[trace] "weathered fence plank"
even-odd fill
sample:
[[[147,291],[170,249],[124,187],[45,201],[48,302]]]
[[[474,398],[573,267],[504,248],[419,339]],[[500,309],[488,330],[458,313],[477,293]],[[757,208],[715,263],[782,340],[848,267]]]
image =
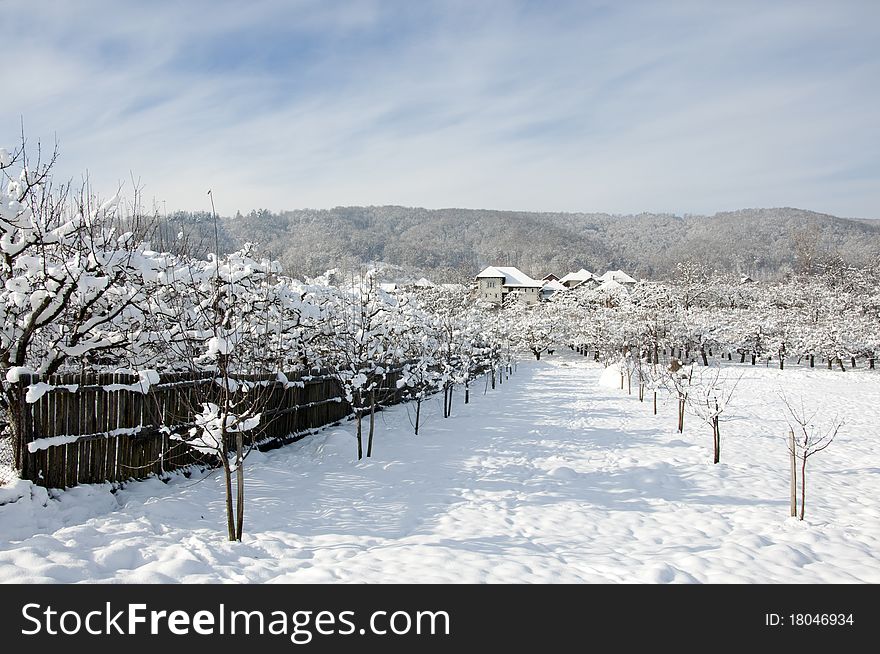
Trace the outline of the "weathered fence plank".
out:
[[[24,438],[20,461],[20,476],[43,486],[63,488],[85,483],[117,482],[163,474],[193,465],[213,465],[216,458],[198,451],[185,442],[170,435],[169,430],[184,430],[194,424],[195,415],[201,410],[199,399],[219,392],[220,388],[203,374],[181,373],[163,375],[146,393],[141,392],[137,376],[126,373],[54,375],[44,380],[52,388],[34,403],[25,402],[26,387],[41,380],[35,377],[21,380],[20,404]],[[276,382],[274,375],[257,375],[243,378],[251,382],[269,382],[264,385],[257,384],[248,392],[265,394],[264,417],[258,430],[247,436],[248,442],[259,442],[261,447],[271,447],[290,442],[308,431],[342,420],[352,412],[349,404],[342,399],[338,383],[322,371],[314,370],[302,375],[287,374],[288,384]],[[381,404],[392,404],[401,401],[403,394],[396,387],[399,371],[390,371],[382,385]],[[73,441],[51,445],[41,440],[57,436],[78,437]],[[211,387],[195,388],[206,383]]]

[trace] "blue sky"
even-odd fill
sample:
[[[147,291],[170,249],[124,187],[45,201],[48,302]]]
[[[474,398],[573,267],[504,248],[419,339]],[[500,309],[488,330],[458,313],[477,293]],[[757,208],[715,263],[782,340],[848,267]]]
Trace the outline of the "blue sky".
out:
[[[172,208],[205,209],[211,187],[220,212],[367,204],[571,211],[711,213],[744,207],[793,206],[853,217],[880,217],[880,2],[711,2],[360,1],[148,2],[46,1],[25,6],[0,1],[0,37],[7,54],[0,69],[0,145],[15,145],[22,120],[29,140],[60,143],[59,175],[79,179],[86,170],[94,186],[107,194],[134,175],[147,197]]]

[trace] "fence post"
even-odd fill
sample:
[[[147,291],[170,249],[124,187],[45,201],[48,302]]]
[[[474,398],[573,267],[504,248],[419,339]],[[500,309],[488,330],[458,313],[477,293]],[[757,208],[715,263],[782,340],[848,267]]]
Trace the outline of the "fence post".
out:
[[[790,464],[791,468],[790,487],[790,516],[797,516],[797,475],[795,438],[793,430],[790,430],[789,435]]]
[[[14,467],[18,470],[21,477],[36,482],[36,474],[29,465],[32,458],[28,449],[28,445],[33,439],[33,420],[30,408],[26,401],[27,386],[34,382],[30,374],[21,374],[14,386],[15,390],[13,402],[10,408],[10,418],[13,425],[14,436],[13,441],[13,453]]]

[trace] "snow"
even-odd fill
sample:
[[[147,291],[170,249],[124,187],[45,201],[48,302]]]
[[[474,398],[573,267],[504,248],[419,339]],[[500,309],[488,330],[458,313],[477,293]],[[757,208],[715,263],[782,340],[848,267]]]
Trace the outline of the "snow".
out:
[[[618,365],[610,365],[600,373],[597,383],[601,388],[614,389],[620,389],[621,385],[621,367]]]
[[[688,414],[683,435],[676,432],[676,400],[659,394],[659,415],[618,387],[604,389],[599,382],[607,370],[588,359],[560,349],[558,354],[522,364],[512,379],[483,395],[482,379],[471,385],[471,405],[457,391],[452,419],[443,420],[437,395],[424,403],[421,435],[413,437],[406,404],[378,413],[374,458],[357,463],[353,422],[326,429],[293,445],[248,457],[244,542],[226,543],[222,475],[135,482],[112,494],[109,485],[82,486],[62,493],[19,482],[0,491],[0,582],[643,582],[880,583],[880,477],[877,473],[876,407],[880,401],[880,374],[872,370],[838,371],[731,366],[744,376],[723,423],[723,462],[711,465],[711,437],[704,425]],[[783,384],[788,395],[844,412],[847,424],[832,446],[809,461],[806,521],[788,518],[787,428],[776,391]]]
[[[614,279],[608,279],[602,283],[594,290],[598,293],[614,294],[619,293],[628,293],[624,285]]]
[[[102,386],[102,389],[106,392],[128,391],[146,394],[148,393],[152,385],[158,385],[160,382],[160,377],[158,371],[151,369],[147,369],[140,371],[117,371],[127,374],[138,374],[138,382],[131,384],[125,384],[115,383]]]
[[[138,433],[142,430],[143,426],[128,428],[118,428],[105,433],[85,435],[72,434],[41,438],[36,439],[28,443],[28,451],[32,453],[46,449],[52,446],[58,446],[72,443],[85,438],[124,436],[130,436]]]
[[[208,353],[212,355],[226,355],[230,353],[231,347],[227,339],[223,337],[212,337],[208,342]]]
[[[631,283],[635,283],[636,280],[621,270],[609,270],[597,279],[603,282],[608,282],[613,281],[622,284]]]
[[[6,374],[6,381],[10,383],[18,383],[22,375],[37,375],[36,371],[30,368],[22,366],[14,366],[9,368]]]
[[[27,403],[35,403],[47,392],[52,389],[52,386],[44,382],[40,382],[36,384],[29,385],[25,399]]]
[[[589,281],[597,276],[583,268],[582,267],[579,271],[566,274],[559,282],[564,285],[566,282],[573,281],[580,282]]]
[[[566,286],[559,282],[554,280],[551,280],[544,282],[543,289],[550,289],[553,291],[563,291],[568,290]]]

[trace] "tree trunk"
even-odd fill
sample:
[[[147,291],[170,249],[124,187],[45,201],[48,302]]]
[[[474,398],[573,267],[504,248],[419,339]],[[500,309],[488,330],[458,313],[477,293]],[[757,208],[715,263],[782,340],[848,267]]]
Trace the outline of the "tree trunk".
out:
[[[852,368],[856,368],[856,359],[853,355],[853,357],[851,357],[851,366]]]
[[[805,472],[807,456],[802,456],[801,481],[801,499],[800,518],[801,522],[804,518],[805,506]]]
[[[719,419],[717,416],[712,420],[713,432],[713,446],[714,452],[713,463],[717,465],[720,461],[720,426]]]
[[[751,365],[753,365],[753,367],[756,363],[756,354],[752,354],[751,357]]]
[[[653,393],[653,411],[654,415],[657,415],[657,394],[656,389]]]
[[[705,350],[701,350],[701,355],[702,361],[704,366],[708,366],[708,362],[706,352]]]
[[[869,369],[875,369],[875,360],[872,356],[872,358],[869,358]]]
[[[784,370],[784,357],[780,355],[779,358],[779,368],[780,370]]]
[[[810,354],[809,357],[809,366],[810,368],[814,368],[815,366],[815,358],[813,354]]]
[[[236,540],[240,542],[242,540],[243,528],[244,502],[244,470],[243,466],[244,452],[244,433],[239,431],[236,435],[236,480],[237,490]]]
[[[744,363],[745,361],[746,354],[747,353],[743,352],[741,354],[741,359],[740,363]]]
[[[451,417],[452,406],[454,390],[454,385],[450,385],[449,390],[448,405],[446,413],[446,417]]]
[[[790,430],[789,435],[790,463],[790,516],[797,516],[797,483],[796,460],[796,450],[794,432]]]
[[[620,389],[623,390],[624,386],[624,374],[622,371],[620,374]]]
[[[845,371],[846,370],[841,358],[839,357],[838,356],[837,361],[841,371]]]
[[[370,408],[370,416],[368,438],[367,456],[369,459],[372,455],[375,420],[375,409],[376,405],[375,396],[375,391],[371,391]]]
[[[679,433],[683,433],[684,416],[685,406],[685,401],[683,398],[679,398],[678,407],[678,429]]]
[[[628,396],[629,395],[631,395],[631,382],[632,376],[628,372],[627,377]]]
[[[469,403],[469,381],[465,381],[465,392],[464,403],[467,404]]]
[[[361,409],[357,408],[355,411],[356,421],[357,450],[358,452],[358,460],[361,460],[363,457],[362,438],[362,416]]]
[[[224,450],[221,454],[221,459],[224,471],[226,498],[226,511],[227,519],[228,541],[236,541],[236,527],[234,517],[232,482],[232,472],[229,463],[227,454]]]
[[[832,359],[830,356],[827,361],[827,369],[830,370],[832,369]]]
[[[414,435],[418,436],[419,430],[420,416],[421,398],[419,397],[416,401],[416,411],[415,418]]]
[[[732,361],[732,353],[730,352],[727,353],[728,361]]]

